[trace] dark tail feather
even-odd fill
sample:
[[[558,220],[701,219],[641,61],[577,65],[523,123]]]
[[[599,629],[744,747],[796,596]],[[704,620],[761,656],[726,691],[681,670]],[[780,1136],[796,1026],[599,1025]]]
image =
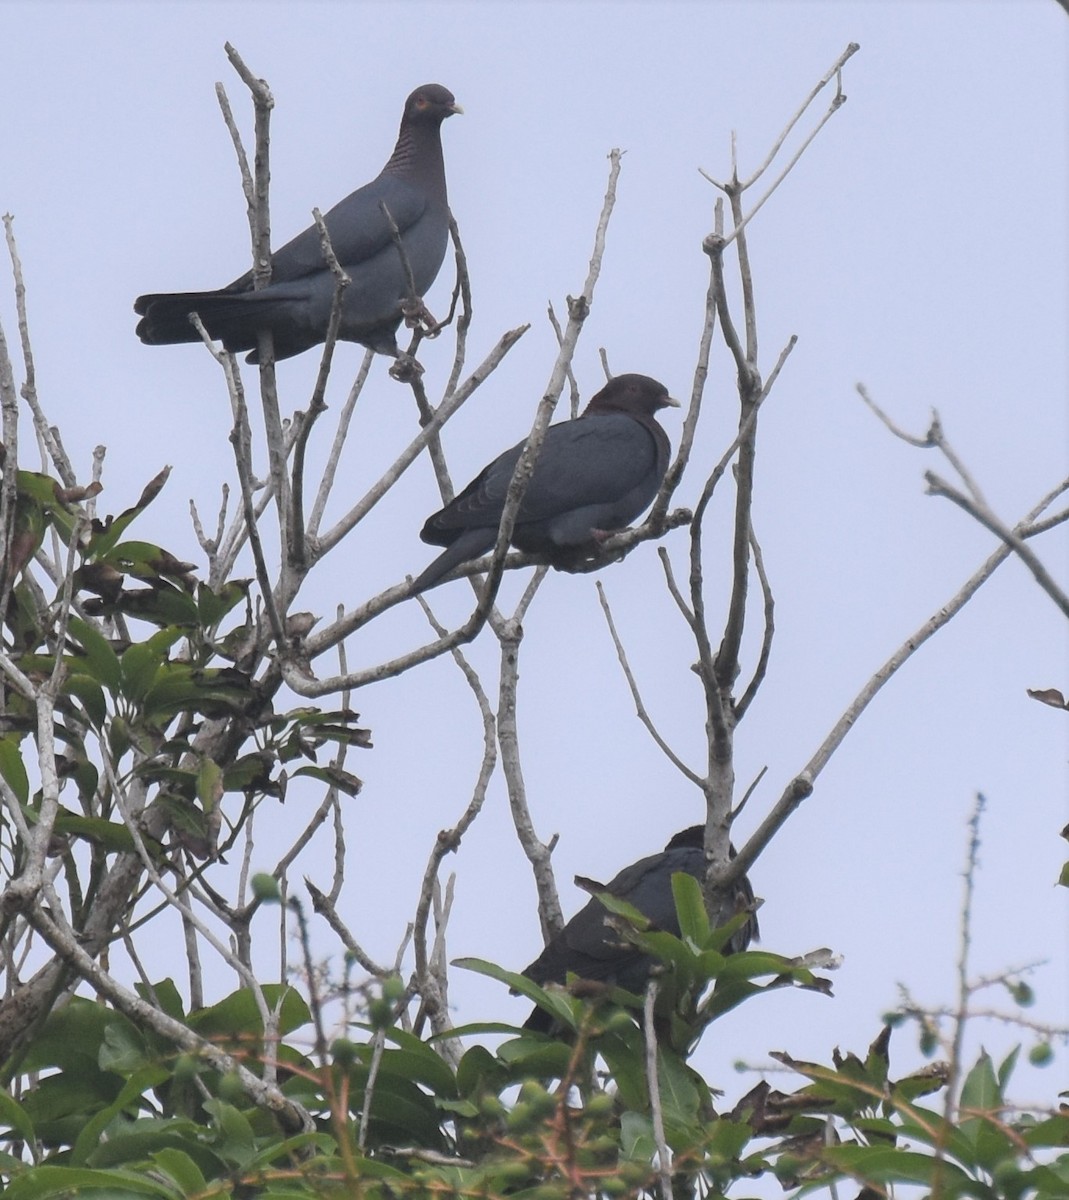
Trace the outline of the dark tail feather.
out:
[[[411,594],[415,595],[434,586],[458,565],[476,558],[493,548],[496,530],[481,528],[465,531],[448,547],[414,580]]]
[[[218,291],[143,295],[134,304],[135,311],[143,316],[135,329],[142,342],[149,345],[186,343],[200,341],[200,336],[189,320],[189,313],[197,311],[212,338],[223,340],[231,350],[253,349],[256,344],[256,331],[250,328],[250,314],[247,304],[241,297]]]
[[[555,1023],[553,1017],[542,1008],[535,1006],[523,1025],[523,1028],[536,1032],[549,1033],[554,1029]]]

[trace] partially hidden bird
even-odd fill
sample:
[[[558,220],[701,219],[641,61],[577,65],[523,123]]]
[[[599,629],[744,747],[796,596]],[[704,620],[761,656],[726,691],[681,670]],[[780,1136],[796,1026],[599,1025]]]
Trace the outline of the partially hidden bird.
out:
[[[334,255],[351,279],[343,294],[338,338],[399,358],[396,333],[404,314],[414,318],[405,301],[420,302],[439,272],[447,250],[449,215],[440,126],[447,117],[463,111],[449,90],[435,83],[417,88],[406,101],[395,149],[379,175],[335,205],[324,217]],[[194,342],[201,340],[188,315],[197,312],[209,334],[231,351],[252,350],[246,361],[257,362],[259,334],[272,333],[276,360],[290,357],[325,341],[337,282],[325,259],[318,229],[314,224],[271,255],[270,284],[255,291],[251,270],[220,290],[139,296],[133,308],[141,317],[136,334],[148,345]],[[390,218],[399,232],[404,255],[397,249]]]
[[[581,978],[641,994],[648,980],[653,960],[624,938],[610,920],[609,913],[595,896],[553,937],[536,960],[521,972],[538,985],[565,983],[569,973]],[[683,871],[702,882],[705,874],[704,826],[698,824],[673,835],[663,851],[640,860],[624,868],[609,883],[598,889],[626,901],[648,918],[655,929],[681,936],[671,884],[672,875]],[[759,934],[752,887],[745,876],[741,877],[732,896],[725,897],[716,925],[724,924],[738,913],[750,911],[746,922],[732,935],[724,952],[733,953],[744,951]],[[525,1028],[548,1033],[554,1026],[553,1017],[537,1006],[525,1022]]]
[[[561,558],[578,548],[597,543],[608,533],[627,527],[652,501],[667,469],[670,451],[669,438],[654,416],[662,408],[678,405],[663,384],[647,376],[631,373],[614,376],[592,399],[579,417],[549,426],[512,530],[511,544],[521,550]],[[419,536],[426,543],[447,547],[413,582],[412,595],[425,590],[440,582],[452,569],[489,551],[495,543],[509,485],[526,440],[497,457],[445,507],[428,518]]]

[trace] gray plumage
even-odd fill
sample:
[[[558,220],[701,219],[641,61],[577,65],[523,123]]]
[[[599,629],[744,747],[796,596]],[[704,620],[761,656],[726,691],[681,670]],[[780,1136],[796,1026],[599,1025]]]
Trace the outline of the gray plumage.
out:
[[[655,419],[657,410],[678,404],[660,382],[641,374],[622,374],[609,381],[578,418],[549,426],[513,529],[511,544],[519,549],[551,557],[597,541],[600,535],[626,527],[651,503],[667,469],[670,447],[667,435]],[[413,594],[435,585],[456,566],[488,552],[495,543],[509,484],[526,441],[509,449],[487,466],[453,501],[428,519],[419,535],[424,542],[448,547],[414,581]]]
[[[386,205],[400,233],[419,298],[423,296],[435,280],[447,250],[449,214],[440,130],[443,119],[462,111],[447,88],[432,83],[417,89],[407,99],[395,149],[379,176],[335,205],[324,217],[336,258],[352,279],[344,293],[339,339],[361,343],[380,353],[398,356],[395,333],[401,322],[401,305],[409,290],[405,270],[381,204]],[[314,224],[273,254],[271,284],[255,292],[250,271],[218,291],[142,295],[135,303],[135,311],[143,316],[136,329],[143,343],[154,345],[199,341],[199,336],[187,317],[196,310],[210,334],[231,351],[253,350],[247,361],[255,362],[259,333],[272,332],[276,359],[288,358],[325,341],[336,283],[324,259],[318,231]]]
[[[652,960],[630,943],[607,920],[608,912],[594,896],[547,945],[540,956],[522,972],[536,984],[564,983],[569,972],[583,979],[617,986],[633,993],[642,993],[649,976]],[[702,882],[707,867],[703,847],[704,827],[698,824],[674,835],[662,852],[633,863],[600,889],[628,902],[650,919],[656,929],[681,936],[671,885],[672,874],[685,872]],[[754,893],[745,875],[739,882],[734,896],[725,901],[718,925],[753,905]],[[760,933],[754,913],[730,939],[725,952],[736,953],[745,950]],[[549,1031],[554,1023],[548,1012],[536,1007],[525,1023],[525,1028]]]

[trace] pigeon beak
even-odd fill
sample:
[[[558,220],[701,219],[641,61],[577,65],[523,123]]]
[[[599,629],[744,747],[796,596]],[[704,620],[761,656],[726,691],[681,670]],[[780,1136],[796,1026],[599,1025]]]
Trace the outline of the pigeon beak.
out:
[[[451,114],[464,115],[464,109],[460,104],[454,101],[454,103],[450,106],[449,110]]]
[[[662,397],[660,402],[662,407],[674,407],[678,408],[682,406],[680,401],[666,394]]]

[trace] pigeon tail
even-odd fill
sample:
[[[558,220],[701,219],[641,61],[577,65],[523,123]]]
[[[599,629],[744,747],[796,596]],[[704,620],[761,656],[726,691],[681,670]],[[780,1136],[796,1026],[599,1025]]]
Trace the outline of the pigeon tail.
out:
[[[414,596],[434,586],[458,565],[481,556],[493,548],[496,538],[496,529],[483,527],[464,531],[414,580],[410,594]]]

